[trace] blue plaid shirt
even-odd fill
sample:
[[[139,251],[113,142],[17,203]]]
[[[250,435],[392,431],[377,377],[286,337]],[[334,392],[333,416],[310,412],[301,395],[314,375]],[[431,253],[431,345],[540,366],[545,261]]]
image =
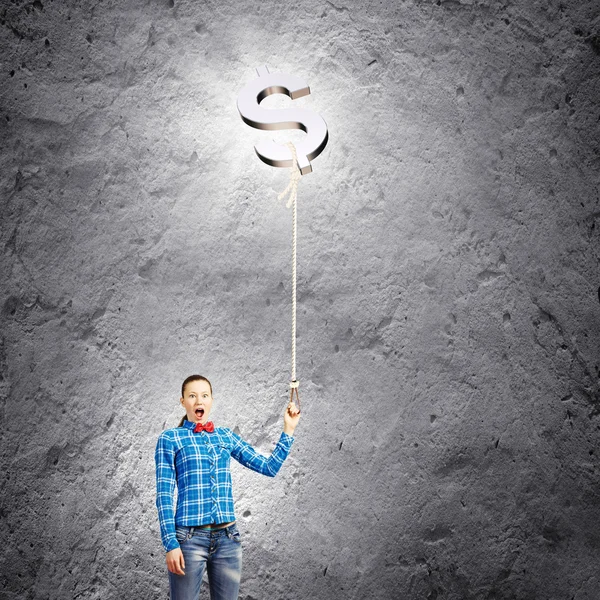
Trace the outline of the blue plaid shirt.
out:
[[[218,427],[211,433],[205,431],[194,433],[195,424],[186,419],[181,427],[167,429],[159,435],[155,452],[156,474],[156,502],[163,546],[167,552],[179,547],[174,525],[191,526],[235,521],[230,468],[230,456],[252,470],[271,477],[275,476],[289,453],[294,438],[283,432],[272,453],[268,458],[258,452],[231,429]],[[177,483],[177,506],[174,512],[174,488]]]

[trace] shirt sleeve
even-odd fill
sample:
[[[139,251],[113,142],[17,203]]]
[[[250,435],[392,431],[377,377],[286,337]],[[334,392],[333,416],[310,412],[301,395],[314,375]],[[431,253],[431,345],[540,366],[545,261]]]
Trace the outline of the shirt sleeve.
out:
[[[274,449],[268,458],[258,452],[247,442],[234,432],[229,431],[234,441],[234,446],[231,451],[231,456],[241,464],[250,469],[267,476],[273,477],[277,474],[290,451],[294,438],[283,431]]]
[[[158,511],[158,515],[162,542],[164,547],[167,552],[179,547],[175,532],[174,501],[174,490],[176,483],[175,456],[175,450],[170,439],[164,433],[159,436],[155,452],[156,474],[156,504]]]

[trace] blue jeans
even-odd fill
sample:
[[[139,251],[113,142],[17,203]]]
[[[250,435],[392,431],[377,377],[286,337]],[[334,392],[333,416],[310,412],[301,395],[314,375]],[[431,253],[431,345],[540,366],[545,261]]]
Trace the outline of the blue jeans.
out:
[[[178,575],[169,571],[170,596],[171,600],[199,600],[201,585],[205,567],[207,568],[211,600],[237,600],[240,583],[242,564],[242,555],[241,536],[236,524],[213,531],[191,527],[176,526],[176,533],[185,561],[185,575]]]

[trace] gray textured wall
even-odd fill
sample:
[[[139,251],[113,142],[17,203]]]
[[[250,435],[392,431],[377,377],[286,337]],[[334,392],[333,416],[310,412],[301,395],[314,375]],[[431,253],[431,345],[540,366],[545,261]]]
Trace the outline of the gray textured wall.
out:
[[[287,185],[288,171],[261,164],[251,147],[266,134],[243,125],[236,108],[237,94],[261,64],[306,78],[314,93],[297,104],[320,113],[328,123],[331,141],[299,188],[299,370],[303,413],[292,455],[274,481],[234,466],[234,482],[245,551],[241,600],[310,599],[597,600],[600,581],[599,427],[600,423],[599,182],[600,12],[597,2],[440,0],[275,2],[3,0],[0,8],[1,262],[1,599],[155,599],[167,596],[167,577],[154,503],[154,443],[161,430],[179,420],[178,390],[183,377],[198,371],[214,381],[216,424],[234,427],[266,453],[278,438],[289,378],[290,213],[276,195]]]

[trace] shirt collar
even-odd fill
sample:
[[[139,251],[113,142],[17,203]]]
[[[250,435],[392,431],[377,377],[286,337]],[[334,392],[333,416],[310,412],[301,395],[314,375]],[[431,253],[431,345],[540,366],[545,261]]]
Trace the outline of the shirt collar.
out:
[[[189,429],[194,429],[196,425],[197,424],[186,419],[183,422],[182,426]],[[216,429],[216,424],[215,427]]]

